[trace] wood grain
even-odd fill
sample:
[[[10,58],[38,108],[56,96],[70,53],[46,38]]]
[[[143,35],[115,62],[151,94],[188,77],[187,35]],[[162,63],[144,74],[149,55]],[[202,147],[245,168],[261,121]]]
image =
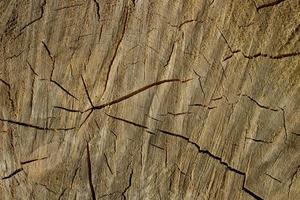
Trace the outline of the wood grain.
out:
[[[65,0],[61,1],[39,0],[1,0],[0,5],[0,95],[0,199],[108,199],[200,199],[241,199],[300,200],[300,181],[299,177],[300,161],[300,33],[300,2],[296,0],[234,0],[230,1],[214,0],[160,0]]]

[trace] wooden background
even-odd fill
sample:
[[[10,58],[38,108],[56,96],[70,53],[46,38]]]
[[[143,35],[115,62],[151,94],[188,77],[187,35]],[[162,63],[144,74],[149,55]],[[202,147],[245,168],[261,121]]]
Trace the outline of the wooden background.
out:
[[[13,199],[79,199],[139,199],[201,199],[234,200],[243,199],[300,200],[300,180],[299,176],[300,160],[300,4],[298,0],[77,0],[0,0],[0,178],[0,199],[6,200]]]

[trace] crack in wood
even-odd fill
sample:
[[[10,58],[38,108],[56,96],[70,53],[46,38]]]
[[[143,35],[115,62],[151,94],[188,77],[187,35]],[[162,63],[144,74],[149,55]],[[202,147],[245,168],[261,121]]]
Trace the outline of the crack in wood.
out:
[[[66,128],[52,128],[44,127],[40,126],[27,123],[23,122],[15,121],[16,120],[4,119],[0,118],[0,121],[9,123],[14,124],[21,126],[35,129],[39,130],[50,131],[65,131],[74,130],[75,128],[76,127]]]
[[[88,142],[86,142],[87,158],[88,174],[89,184],[91,192],[92,198],[94,200],[96,200],[96,195],[95,190],[92,179],[92,168],[90,154],[89,146]]]
[[[128,199],[126,197],[127,190],[128,191],[132,185],[133,170],[134,169],[132,169],[130,174],[128,182],[128,186],[126,186],[126,187],[121,194],[121,195],[124,199],[124,200]]]
[[[36,18],[25,25],[20,29],[20,33],[21,32],[28,27],[38,21],[43,18],[45,10],[45,5],[46,7],[47,1],[45,0],[43,0],[42,5],[40,5],[40,15]]]

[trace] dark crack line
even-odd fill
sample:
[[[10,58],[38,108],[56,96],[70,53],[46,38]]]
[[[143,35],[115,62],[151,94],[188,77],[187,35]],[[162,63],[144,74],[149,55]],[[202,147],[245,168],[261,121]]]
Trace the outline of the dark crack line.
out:
[[[76,177],[78,171],[80,167],[77,167],[75,170],[71,180],[71,184],[70,188],[72,189],[74,181]]]
[[[67,189],[66,187],[64,190],[63,188],[63,190],[59,196],[58,199],[59,200],[62,198]]]
[[[195,107],[199,107],[208,108],[206,109],[211,110],[217,108],[217,106],[208,106],[200,103],[197,103],[193,104],[189,104],[189,106]]]
[[[30,69],[33,73],[34,75],[39,76],[35,71],[32,66],[28,61],[27,59],[26,62]]]
[[[223,62],[233,57],[233,55],[238,54],[236,53],[240,53],[242,54],[244,58],[249,59],[254,59],[260,57],[276,60],[284,59],[292,57],[300,56],[300,52],[293,52],[280,54],[274,55],[270,55],[265,53],[261,53],[261,52],[251,55],[248,55],[243,52],[244,51],[238,50],[231,50],[231,55],[227,56],[228,57],[223,58]]]
[[[105,112],[106,115],[116,120],[118,120],[134,126],[141,128],[147,129],[149,128],[145,126],[131,121],[125,119],[110,115],[106,113]]]
[[[104,152],[104,156],[105,158],[106,164],[111,174],[113,175],[113,172],[111,166],[110,167],[109,162],[106,154]]]
[[[251,140],[258,143],[263,143],[268,144],[273,142],[271,142],[266,141],[259,139],[252,138],[248,137],[245,137],[245,139]]]
[[[78,98],[76,97],[67,90],[61,85],[56,81],[52,79],[49,81],[53,83],[61,89],[67,94],[78,101]]]
[[[97,0],[93,0],[94,3],[96,7],[96,11],[97,19],[99,22],[101,18],[100,11],[100,6],[98,1]]]
[[[87,160],[88,172],[89,184],[91,192],[92,198],[94,200],[96,200],[96,195],[95,190],[93,185],[92,176],[92,168],[90,154],[89,146],[88,142],[86,142],[87,154]]]
[[[8,179],[14,176],[24,170],[22,169],[24,168],[20,168],[16,170],[7,176],[3,177],[2,180]]]
[[[85,122],[86,122],[93,112],[95,110],[90,110],[90,111],[86,117],[80,125],[79,127],[81,128]]]
[[[282,183],[282,181],[278,179],[267,173],[264,174],[266,175],[272,179],[280,183]]]
[[[43,40],[42,42],[43,46],[45,49],[48,55],[52,61],[54,61],[54,57],[51,52],[49,48],[45,42]]]
[[[260,5],[256,7],[257,11],[259,11],[261,9],[269,7],[275,6],[279,4],[284,2],[286,0],[275,0],[275,1],[268,3]]]
[[[8,122],[9,123],[14,124],[25,127],[32,128],[40,130],[55,131],[66,131],[75,129],[75,127],[69,128],[53,128],[43,127],[27,123],[23,122],[16,121],[8,119],[1,119],[0,117],[0,121],[4,122]]]
[[[84,113],[82,111],[78,110],[71,109],[59,106],[54,106],[54,108],[63,110],[69,112],[80,113]]]
[[[124,199],[124,200],[128,199],[126,197],[127,190],[128,191],[132,184],[133,170],[132,168],[129,178],[128,183],[128,185],[121,194]]]
[[[290,133],[296,136],[300,136],[300,133],[292,132]]]
[[[44,14],[46,3],[47,3],[46,0],[44,0],[41,6],[40,7],[40,16],[33,20],[28,23],[20,29],[20,31],[21,33],[24,29],[33,24],[41,19],[42,19],[42,18]]]
[[[42,186],[48,191],[56,195],[58,195],[56,194],[58,193],[53,190],[49,188],[48,187],[47,185],[39,183],[35,183]]]
[[[100,110],[108,106],[112,106],[113,105],[121,102],[132,97],[133,96],[138,94],[146,90],[159,85],[170,82],[179,82],[182,80],[178,79],[168,79],[166,80],[158,81],[143,87],[132,92],[126,95],[114,100],[110,102],[106,103],[90,108],[84,112],[91,110]]]
[[[48,158],[49,157],[44,157],[42,158],[34,159],[26,161],[21,162],[21,165],[25,165],[30,163],[43,160]]]
[[[245,58],[250,59],[252,59],[260,57],[264,57],[266,58],[278,60],[281,59],[292,57],[300,56],[300,52],[294,52],[286,53],[275,55],[270,55],[263,53],[257,53],[253,55],[247,55],[242,52],[242,54]]]
[[[242,52],[239,50],[235,50],[230,52],[232,53],[228,56],[224,58],[223,57],[223,62],[231,58],[237,53]]]
[[[178,113],[168,112],[166,113],[175,117],[176,116],[186,115],[191,114],[193,113],[188,111],[186,112],[180,112]]]
[[[275,109],[261,104],[257,101],[251,97],[247,95],[243,94],[241,95],[245,97],[246,97],[252,101],[259,107],[263,109],[272,110],[270,111],[275,111],[275,112],[279,110],[277,109]]]
[[[152,146],[164,151],[165,149],[159,146],[152,143],[148,143],[151,145],[149,146]]]

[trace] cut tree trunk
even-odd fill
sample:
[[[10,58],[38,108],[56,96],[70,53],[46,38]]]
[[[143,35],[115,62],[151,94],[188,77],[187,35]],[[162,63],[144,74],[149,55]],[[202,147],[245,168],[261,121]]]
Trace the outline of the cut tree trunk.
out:
[[[0,152],[0,200],[35,199],[107,199],[188,199],[242,200],[247,199],[300,200],[300,41],[300,0],[79,0],[1,0],[0,5]]]

